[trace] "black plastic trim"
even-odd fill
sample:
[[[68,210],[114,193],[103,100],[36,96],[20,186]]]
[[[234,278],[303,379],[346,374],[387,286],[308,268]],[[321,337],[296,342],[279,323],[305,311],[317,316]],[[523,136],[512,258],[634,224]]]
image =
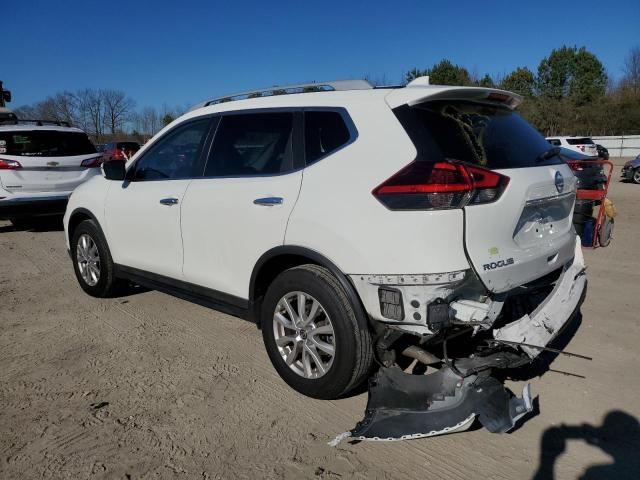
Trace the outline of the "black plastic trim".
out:
[[[144,287],[163,292],[182,299],[235,316],[242,319],[250,320],[249,311],[249,302],[245,299],[204,287],[168,277],[148,272],[136,268],[115,264],[116,277],[129,280]]]
[[[0,219],[20,218],[41,216],[58,215],[64,214],[68,201],[68,197],[36,197],[13,199],[0,200]]]

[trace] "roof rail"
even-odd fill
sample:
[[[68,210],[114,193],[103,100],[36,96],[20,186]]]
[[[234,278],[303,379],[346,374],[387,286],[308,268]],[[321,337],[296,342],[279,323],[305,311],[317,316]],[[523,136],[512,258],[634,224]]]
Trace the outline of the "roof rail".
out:
[[[200,103],[191,108],[191,110],[221,103],[259,97],[290,94],[332,91],[363,90],[374,88],[367,80],[338,80],[337,81],[321,82],[275,86],[267,88],[236,93],[208,100]]]
[[[11,124],[15,125],[24,124],[33,124],[39,126],[52,125],[66,127],[71,127],[70,122],[66,121],[61,121],[38,119],[26,119],[10,118],[5,119],[0,119],[0,123],[5,124]]]

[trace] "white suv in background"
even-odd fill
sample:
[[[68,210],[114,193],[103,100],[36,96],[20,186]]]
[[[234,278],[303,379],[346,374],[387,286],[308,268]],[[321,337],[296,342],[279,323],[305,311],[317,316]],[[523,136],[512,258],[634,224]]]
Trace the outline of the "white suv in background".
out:
[[[568,149],[589,156],[598,157],[597,147],[591,138],[587,137],[567,136],[569,137],[548,137],[546,139],[551,145]]]
[[[0,122],[0,218],[15,222],[29,217],[48,215],[63,215],[69,195],[76,187],[93,176],[100,175],[99,167],[102,159],[85,133],[81,130],[60,122],[18,120],[14,118]]]
[[[309,396],[334,399],[357,387],[371,374],[375,356],[383,365],[400,364],[403,354],[414,358],[419,351],[446,363],[466,358],[504,368],[531,360],[553,339],[579,305],[586,282],[580,246],[572,226],[576,178],[543,137],[513,111],[521,99],[515,94],[494,89],[421,85],[416,82],[400,88],[374,88],[362,80],[277,88],[235,95],[202,103],[166,127],[127,163],[109,161],[102,166],[104,174],[75,189],[64,218],[67,243],[79,284],[90,296],[112,296],[120,280],[132,281],[258,323],[273,366],[290,386]],[[446,350],[446,340],[452,334],[458,335]]]

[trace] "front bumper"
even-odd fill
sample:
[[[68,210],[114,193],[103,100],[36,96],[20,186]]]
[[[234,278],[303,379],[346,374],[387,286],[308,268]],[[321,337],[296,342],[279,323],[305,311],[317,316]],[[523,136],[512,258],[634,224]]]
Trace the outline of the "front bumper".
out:
[[[621,171],[621,178],[628,179],[626,180],[631,180],[633,177],[634,168],[630,166],[624,165]]]
[[[25,196],[0,200],[0,219],[6,219],[32,217],[39,216],[60,215],[64,214],[68,201],[69,194],[64,195],[48,196],[37,196],[29,197]]]

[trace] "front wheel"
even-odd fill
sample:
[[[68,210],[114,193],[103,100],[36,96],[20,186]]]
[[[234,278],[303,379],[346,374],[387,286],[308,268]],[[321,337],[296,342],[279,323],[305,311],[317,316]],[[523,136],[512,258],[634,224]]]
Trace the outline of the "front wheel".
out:
[[[263,303],[261,318],[263,338],[267,352],[274,367],[287,384],[302,394],[315,398],[326,399],[338,398],[361,384],[372,369],[373,354],[370,334],[364,319],[359,319],[343,288],[334,276],[325,268],[315,265],[304,265],[287,270],[278,276],[269,287]]]
[[[114,269],[114,264],[104,236],[93,220],[85,220],[80,223],[73,232],[71,240],[71,252],[73,260],[74,271],[81,288],[89,295],[102,298],[111,296],[115,291],[117,284]]]
[[[632,179],[634,183],[639,184],[640,184],[640,168],[636,168],[633,172],[633,174]]]

